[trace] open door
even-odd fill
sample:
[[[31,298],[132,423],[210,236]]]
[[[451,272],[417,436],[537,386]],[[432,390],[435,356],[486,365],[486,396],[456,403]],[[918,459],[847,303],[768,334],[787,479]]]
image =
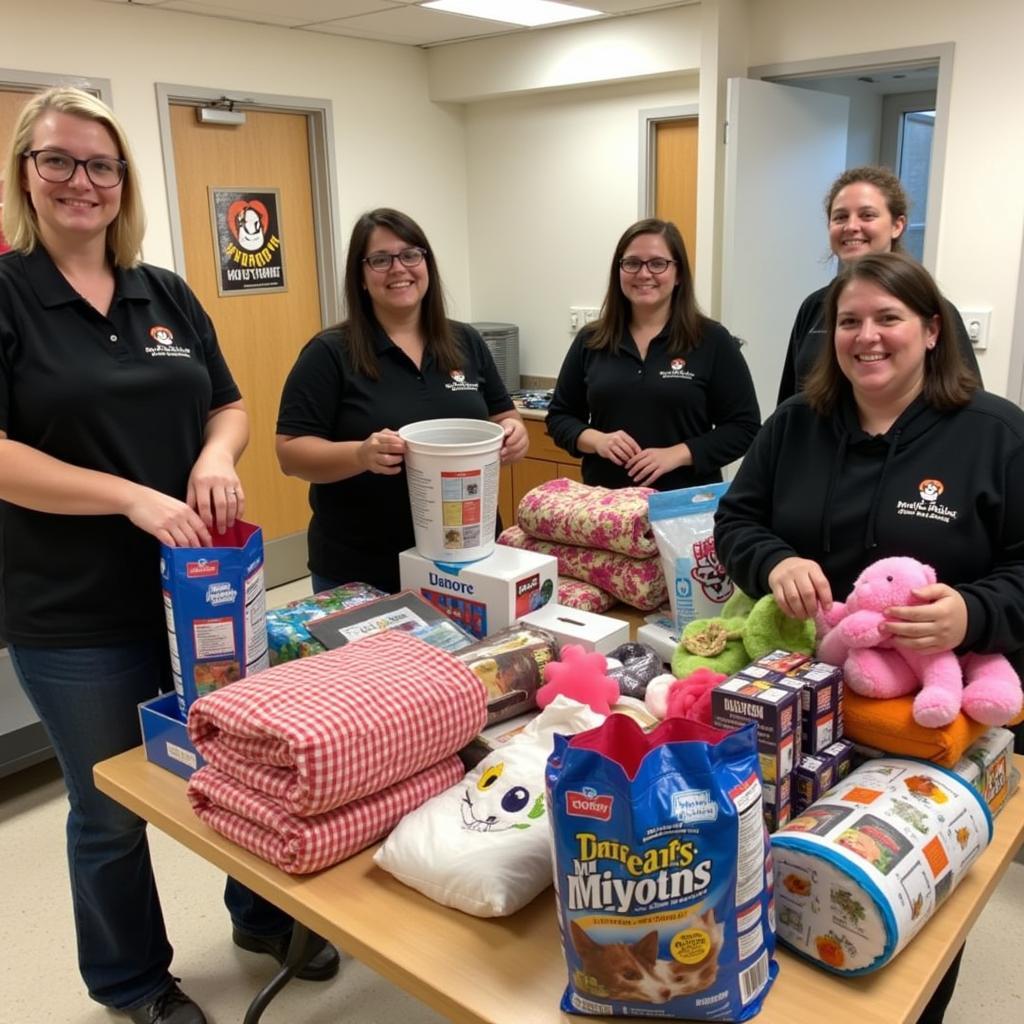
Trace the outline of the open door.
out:
[[[823,201],[831,182],[845,169],[849,111],[848,97],[745,79],[728,80],[722,290],[722,322],[745,343],[743,352],[754,379],[763,420],[773,411],[789,335],[799,305],[809,293],[830,281],[833,269],[828,250]]]

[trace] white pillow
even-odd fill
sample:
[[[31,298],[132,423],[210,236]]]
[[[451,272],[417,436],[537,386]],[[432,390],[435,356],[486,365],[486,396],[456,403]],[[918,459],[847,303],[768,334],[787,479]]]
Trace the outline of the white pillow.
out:
[[[439,903],[480,917],[507,916],[521,909],[553,881],[550,828],[545,810],[545,768],[555,733],[570,735],[598,726],[604,719],[586,706],[559,696],[518,734],[480,762],[461,782],[404,817],[373,857],[376,863],[401,881]]]

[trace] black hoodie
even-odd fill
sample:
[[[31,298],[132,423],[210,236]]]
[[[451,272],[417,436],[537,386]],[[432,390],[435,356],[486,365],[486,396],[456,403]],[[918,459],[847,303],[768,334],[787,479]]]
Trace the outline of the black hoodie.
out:
[[[737,584],[752,597],[769,592],[768,575],[785,557],[798,556],[818,561],[830,583],[834,599],[845,600],[857,575],[871,562],[887,556],[908,555],[935,567],[939,581],[952,585],[963,595],[969,614],[963,650],[1006,653],[1020,672],[1024,665],[1024,411],[1005,399],[980,391],[961,410],[941,414],[918,397],[884,435],[870,436],[861,429],[849,389],[836,412],[826,418],[813,412],[801,394],[783,403],[762,427],[716,515],[715,537],[718,555]]]

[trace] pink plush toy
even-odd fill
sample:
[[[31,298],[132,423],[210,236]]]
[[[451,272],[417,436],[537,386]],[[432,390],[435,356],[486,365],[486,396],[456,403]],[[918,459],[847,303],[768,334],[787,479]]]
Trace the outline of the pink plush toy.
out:
[[[649,711],[659,719],[670,717],[686,717],[712,726],[710,693],[713,688],[728,677],[705,667],[700,667],[686,677],[678,679],[670,675],[659,676],[649,682],[645,696],[645,703]]]
[[[561,647],[560,660],[546,664],[543,670],[545,682],[537,691],[536,704],[543,709],[559,694],[589,706],[597,713],[607,716],[620,694],[618,683],[605,674],[606,662],[605,656],[597,652],[587,652],[581,645],[569,644]]]
[[[887,608],[923,603],[914,598],[911,591],[937,582],[934,569],[910,557],[891,557],[875,561],[860,574],[846,603],[835,602],[827,614],[820,611],[816,619],[819,634],[818,659],[844,668],[846,686],[864,696],[883,699],[905,695],[919,689],[913,708],[914,720],[927,727],[941,727],[953,721],[961,710],[974,720],[990,726],[1006,724],[1020,713],[1023,701],[1020,681],[1009,662],[1000,655],[967,655],[961,663],[951,651],[927,655],[895,646],[892,637],[879,631]]]

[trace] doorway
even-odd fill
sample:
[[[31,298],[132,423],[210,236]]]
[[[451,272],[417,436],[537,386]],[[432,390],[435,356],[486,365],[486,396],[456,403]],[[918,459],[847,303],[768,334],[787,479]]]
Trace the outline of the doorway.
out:
[[[683,237],[692,274],[696,266],[696,247],[698,132],[697,105],[640,110],[640,134],[641,142],[639,176],[640,184],[639,217],[655,217],[676,223]]]

